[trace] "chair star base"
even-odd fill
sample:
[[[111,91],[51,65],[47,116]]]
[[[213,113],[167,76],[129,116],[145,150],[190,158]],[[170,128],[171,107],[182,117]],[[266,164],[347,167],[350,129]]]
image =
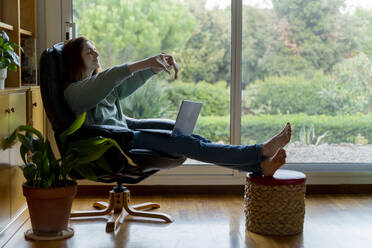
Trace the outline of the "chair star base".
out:
[[[155,209],[160,208],[160,205],[155,203],[149,202],[131,206],[130,203],[130,190],[120,185],[110,191],[109,199],[109,203],[105,202],[95,202],[92,206],[99,210],[77,211],[71,213],[70,217],[82,217],[101,216],[110,214],[113,210],[113,212],[106,224],[106,232],[113,232],[116,228],[122,216],[125,208],[129,215],[160,219],[164,220],[166,222],[173,222],[173,218],[169,215],[162,213],[156,213],[143,210]]]

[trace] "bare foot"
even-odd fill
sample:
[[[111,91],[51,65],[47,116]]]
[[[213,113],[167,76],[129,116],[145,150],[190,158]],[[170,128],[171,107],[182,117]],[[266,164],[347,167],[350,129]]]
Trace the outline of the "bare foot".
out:
[[[288,144],[291,138],[291,126],[289,121],[281,132],[264,143],[262,149],[262,156],[265,157],[272,157],[281,149],[286,145]]]
[[[280,149],[276,154],[275,156],[268,158],[264,159],[261,163],[261,170],[263,175],[266,176],[272,176],[281,166],[285,164],[286,158],[286,153],[284,149]]]

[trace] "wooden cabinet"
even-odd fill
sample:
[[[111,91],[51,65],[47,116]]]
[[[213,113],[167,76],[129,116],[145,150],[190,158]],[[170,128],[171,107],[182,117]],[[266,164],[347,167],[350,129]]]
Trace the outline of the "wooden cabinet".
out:
[[[0,205],[0,231],[4,229],[9,223],[24,207],[26,202],[22,192],[22,184],[25,180],[22,171],[18,166],[24,164],[19,153],[20,142],[17,142],[13,147],[4,151],[0,150],[0,196],[1,200]],[[19,89],[14,91],[8,91],[0,92],[0,136],[2,139],[6,137],[20,125],[26,125],[26,93],[27,89]]]
[[[27,85],[37,85],[37,73],[36,40],[37,29],[36,28],[36,4],[37,0],[0,0],[0,30],[4,30],[8,34],[11,43],[15,43],[23,48],[24,52],[19,49],[15,49],[20,58],[21,67],[15,72],[8,70],[8,76],[5,82],[5,87],[9,88],[12,87],[19,87]]]
[[[45,124],[43,103],[41,94],[40,89],[39,87],[31,87],[27,92],[27,124],[31,125],[38,130],[44,135],[45,134],[44,129],[45,131]]]
[[[25,211],[26,201],[25,197],[23,196],[22,185],[25,181],[22,170],[18,166],[24,164],[20,154],[19,149],[21,144],[18,142],[9,149],[5,150],[0,149],[0,247],[8,241],[17,230],[21,227],[28,217],[27,211]],[[44,134],[44,120],[45,118],[42,100],[39,86],[25,86],[18,88],[8,88],[4,90],[0,90],[0,142],[3,142],[3,139],[8,136],[20,125],[31,124]]]
[[[22,185],[25,180],[23,176],[23,172],[18,166],[22,165],[23,161],[21,157],[19,151],[21,143],[19,142],[14,145],[12,149],[9,150],[10,154],[10,200],[11,218],[13,218],[26,202],[22,192]],[[13,132],[19,125],[26,125],[26,93],[21,91],[9,94],[9,107],[11,111],[9,115],[9,134]]]
[[[14,49],[20,59],[20,66],[16,72],[8,71],[8,76],[5,82],[5,89],[0,90],[0,140],[7,136],[19,125],[31,124],[44,134],[44,112],[39,88],[38,84],[36,48],[36,36],[37,32],[36,25],[36,6],[37,0],[0,0],[0,30],[4,30],[8,34],[11,43],[15,43],[22,47],[24,52],[19,49]],[[22,183],[25,181],[22,170],[17,166],[24,164],[19,154],[20,142],[4,152],[1,148],[0,150],[0,247],[2,247],[27,219],[27,211],[21,212],[24,208],[26,202],[22,192]]]
[[[9,195],[6,202],[9,203],[5,207],[11,212],[5,214],[11,218],[13,218],[26,202],[22,192],[22,183],[25,182],[22,171],[18,166],[24,164],[19,153],[20,142],[17,142],[13,147],[4,151],[1,151],[2,170],[0,175],[7,184],[2,186],[3,191],[9,191],[4,195]],[[26,125],[26,90],[17,90],[19,91],[1,94],[1,105],[2,107],[0,117],[0,129],[2,130],[1,137],[4,138],[10,134],[20,125]],[[0,212],[3,212],[2,208]]]

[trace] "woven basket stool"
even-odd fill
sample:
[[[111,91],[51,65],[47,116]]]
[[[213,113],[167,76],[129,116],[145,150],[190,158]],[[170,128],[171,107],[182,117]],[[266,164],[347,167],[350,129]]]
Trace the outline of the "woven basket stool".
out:
[[[306,178],[305,174],[296,171],[286,170],[277,170],[275,174],[271,177],[265,177],[248,173],[246,177],[245,194],[245,204],[244,209],[246,217],[246,230],[253,232],[268,235],[294,235],[303,231],[303,227],[305,211],[305,194],[306,188],[305,184]]]

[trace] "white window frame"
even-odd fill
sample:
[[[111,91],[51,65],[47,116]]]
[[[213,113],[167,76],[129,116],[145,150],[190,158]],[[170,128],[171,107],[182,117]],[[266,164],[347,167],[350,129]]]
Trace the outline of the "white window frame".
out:
[[[237,185],[244,184],[245,173],[240,172],[222,167],[203,163],[196,164],[188,164],[169,170],[163,170],[139,183],[139,185]],[[291,163],[283,166],[283,168],[297,170],[307,174],[307,184],[372,184],[372,164],[360,163],[361,164],[333,163]],[[242,31],[242,0],[231,0],[232,17],[231,24],[231,45],[232,49],[231,54],[231,71],[232,78],[230,100],[231,113],[230,114],[230,140],[231,144],[240,144],[241,120],[241,71]],[[38,47],[39,55],[45,49],[60,41],[64,40],[67,27],[65,23],[72,23],[72,0],[38,0]],[[86,180],[83,180],[79,183],[85,185],[100,184]]]

